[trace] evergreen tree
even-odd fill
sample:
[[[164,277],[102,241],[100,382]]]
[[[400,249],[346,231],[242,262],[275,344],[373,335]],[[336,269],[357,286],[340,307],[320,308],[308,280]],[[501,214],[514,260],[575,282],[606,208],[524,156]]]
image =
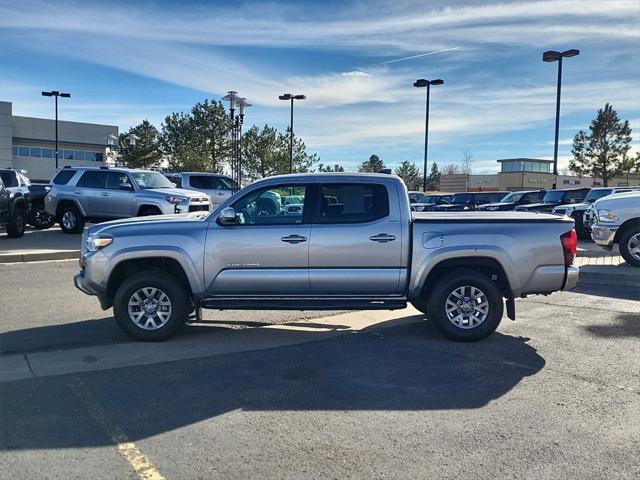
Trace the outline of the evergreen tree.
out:
[[[157,129],[148,120],[144,120],[140,124],[131,128],[125,133],[119,134],[119,163],[131,168],[150,168],[160,166],[162,158],[162,153],[160,149],[159,134]],[[135,135],[136,139],[135,144],[131,145],[129,139],[131,135]]]
[[[403,161],[395,170],[394,173],[401,178],[404,182],[408,190],[421,190],[422,186],[422,177],[420,171],[415,164],[407,161]]]
[[[570,169],[580,175],[589,175],[602,178],[604,186],[608,186],[608,181],[623,171],[623,162],[630,148],[631,138],[631,129],[628,121],[621,122],[617,113],[608,102],[603,109],[598,110],[597,115],[589,127],[590,133],[579,131],[574,138],[572,152],[574,157],[569,164]]]

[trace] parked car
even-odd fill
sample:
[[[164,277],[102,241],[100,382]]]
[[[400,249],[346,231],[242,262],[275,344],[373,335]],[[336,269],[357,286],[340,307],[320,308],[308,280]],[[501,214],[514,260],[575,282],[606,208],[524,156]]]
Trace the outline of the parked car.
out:
[[[449,202],[434,207],[432,211],[465,211],[474,210],[479,206],[491,203],[499,202],[503,198],[510,192],[505,191],[500,192],[465,192],[457,193],[450,198]]]
[[[486,211],[507,211],[514,210],[517,206],[541,202],[547,190],[535,190],[533,191],[526,191],[512,192],[503,197],[499,202],[482,205],[476,208],[477,210]]]
[[[436,206],[449,204],[454,194],[444,193],[427,193],[429,194],[424,194],[419,198],[417,202],[411,204],[411,210],[419,212],[432,211]]]
[[[55,216],[48,213],[45,208],[45,198],[51,188],[50,185],[40,184],[32,184],[30,183],[28,188],[31,195],[31,209],[28,218],[28,223],[32,226],[38,229],[46,229],[52,227],[55,223]]]
[[[409,302],[425,313],[443,334],[458,341],[477,341],[491,334],[501,321],[505,304],[509,318],[515,319],[515,298],[576,288],[579,271],[572,265],[577,243],[572,221],[564,216],[503,212],[478,212],[473,215],[411,213],[405,184],[398,177],[378,174],[331,174],[288,175],[263,179],[250,185],[209,216],[185,215],[130,219],[93,225],[83,234],[79,271],[73,282],[84,293],[97,296],[104,310],[113,306],[115,319],[125,332],[137,340],[161,340],[174,336],[194,310],[197,319],[201,308],[228,309],[318,309],[322,310],[401,309]],[[297,214],[272,209],[274,197],[300,196],[305,208]]]
[[[45,199],[46,212],[55,216],[64,233],[82,233],[85,222],[134,217],[211,210],[211,203],[207,196],[197,192],[176,188],[168,179],[158,172],[145,170],[101,167],[97,168],[79,167],[65,167],[59,171],[50,183],[50,190]]]
[[[611,250],[615,244],[619,245],[620,253],[627,263],[635,267],[640,267],[640,191],[613,194],[595,201],[592,207],[596,221],[591,228],[591,235],[594,242],[607,250]]]
[[[564,204],[575,204],[583,202],[590,189],[588,188],[581,188],[577,189],[570,189],[562,190],[558,189],[554,190],[550,190],[546,192],[541,202],[528,204],[524,205],[520,205],[515,208],[516,211],[521,211],[542,212],[551,213],[554,207]]]
[[[207,194],[214,209],[231,196],[233,192],[238,190],[231,177],[220,174],[197,172],[183,172],[175,173],[165,174],[170,181],[180,188],[201,192]]]
[[[419,191],[408,191],[408,196],[410,204],[413,204],[419,202],[421,198],[425,195],[423,192]]]
[[[24,236],[26,211],[28,210],[28,199],[23,196],[20,192],[10,191],[5,187],[2,174],[0,177],[0,227],[5,229],[9,237],[16,238]]]
[[[575,222],[578,238],[585,239],[590,237],[590,226],[584,225],[584,213],[590,209],[592,203],[601,198],[611,194],[628,192],[637,189],[633,187],[603,187],[601,188],[592,188],[585,197],[583,202],[571,204],[563,204],[553,208],[552,213],[562,215],[566,215],[572,217]]]

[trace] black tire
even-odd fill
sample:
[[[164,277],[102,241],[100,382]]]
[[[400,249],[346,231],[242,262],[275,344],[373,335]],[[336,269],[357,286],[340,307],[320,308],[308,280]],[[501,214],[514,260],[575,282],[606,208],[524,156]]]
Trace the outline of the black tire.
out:
[[[24,211],[20,208],[16,208],[13,215],[10,216],[9,221],[6,226],[6,230],[8,237],[15,238],[19,238],[24,235],[25,227],[25,216]]]
[[[138,213],[138,216],[147,216],[158,215],[162,215],[162,212],[156,207],[142,207]]]
[[[467,342],[474,342],[485,338],[496,330],[502,319],[504,306],[503,297],[496,283],[482,273],[472,270],[458,270],[444,276],[430,293],[428,297],[428,303],[429,318],[443,335],[453,340]],[[468,318],[468,314],[463,313],[459,323],[461,327],[456,325],[454,320],[450,320],[447,310],[447,300],[452,294],[452,299],[456,289],[469,286],[476,288],[483,294],[488,306],[485,319],[475,326],[471,326],[474,322]],[[474,302],[464,302],[464,298],[472,299],[470,295],[461,299],[463,304],[460,308],[469,308]],[[464,295],[472,291],[469,289],[464,289]]]
[[[81,214],[75,205],[65,205],[59,209],[57,219],[62,231],[67,234],[77,234],[82,232],[86,221],[85,217]]]
[[[418,298],[413,300],[412,299],[411,303],[415,308],[424,314],[428,317],[429,316],[428,307],[428,303],[427,299],[423,298]]]
[[[42,208],[33,208],[29,215],[29,224],[35,228],[40,230],[45,229],[51,228],[55,224],[56,220],[54,216],[49,214]]]
[[[192,308],[188,292],[177,282],[175,278],[164,272],[156,270],[146,270],[135,274],[128,278],[118,287],[114,299],[113,307],[115,320],[125,333],[135,340],[146,341],[162,341],[171,338],[183,327]],[[141,304],[139,312],[143,315],[138,321],[143,322],[152,318],[149,330],[135,322],[134,318],[129,315],[129,303],[136,293],[143,289],[155,289],[161,293],[154,293],[153,297],[160,303],[163,298],[162,293],[168,298],[170,311],[164,319],[155,313],[149,316],[142,312],[145,307]],[[139,293],[137,297],[141,300],[146,300],[151,297],[141,298],[145,294]],[[147,320],[141,318],[147,316]],[[133,304],[134,309],[138,308]]]
[[[636,253],[640,248],[640,222],[636,222],[636,223],[625,229],[619,239],[619,246],[620,254],[628,264],[636,268],[640,267],[640,258],[638,258],[637,253],[634,255],[633,251],[635,248]]]

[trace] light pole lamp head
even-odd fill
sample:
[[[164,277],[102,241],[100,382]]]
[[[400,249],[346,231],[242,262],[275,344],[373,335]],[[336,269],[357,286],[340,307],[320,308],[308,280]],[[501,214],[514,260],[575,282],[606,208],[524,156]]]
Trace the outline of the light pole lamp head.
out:
[[[59,96],[65,98],[69,98],[71,97],[70,93],[60,93]]]
[[[279,97],[280,100],[290,100],[295,97],[292,94],[288,93],[281,95]]]
[[[236,100],[236,105],[239,109],[239,113],[243,117],[245,108],[251,107],[253,105],[248,102],[246,98],[243,97]]]
[[[546,62],[552,62],[556,61],[560,59],[562,55],[560,52],[551,50],[543,53],[543,61]]]
[[[441,85],[445,82],[441,79],[437,79],[430,81],[430,85]]]
[[[429,85],[429,81],[425,79],[417,79],[413,84],[414,87],[421,88],[427,87]]]
[[[119,140],[118,136],[115,135],[111,133],[110,132],[107,136],[107,144],[110,146],[116,145],[116,144]]]
[[[575,49],[572,49],[562,52],[562,56],[567,58],[572,57],[579,55],[579,50]]]
[[[228,91],[228,93],[226,96],[222,97],[222,100],[227,101],[229,101],[230,106],[230,110],[233,111],[237,97],[237,92],[235,91]]]
[[[53,96],[53,92],[42,91],[42,93],[41,91],[42,96],[51,97]]]
[[[136,135],[132,133],[126,137],[128,141],[128,142],[132,147],[135,146],[137,140],[138,140],[141,138]]]
[[[305,100],[306,98],[306,96],[304,95],[295,95],[294,98],[296,100]]]

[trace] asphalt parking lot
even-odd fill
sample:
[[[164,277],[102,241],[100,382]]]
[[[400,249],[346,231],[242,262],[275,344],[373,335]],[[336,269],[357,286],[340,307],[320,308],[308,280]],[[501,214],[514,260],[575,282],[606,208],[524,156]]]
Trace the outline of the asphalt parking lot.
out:
[[[592,286],[576,292],[519,300],[517,321],[504,320],[495,335],[477,345],[448,342],[415,310],[398,311],[361,329],[347,328],[352,314],[277,312],[207,312],[204,324],[190,325],[175,341],[153,345],[153,357],[144,357],[142,344],[129,342],[114,325],[110,311],[101,312],[96,301],[76,291],[70,283],[76,261],[0,265],[0,345],[3,359],[32,359],[32,370],[26,379],[0,382],[0,479],[54,478],[471,478],[637,478],[640,474],[640,370],[640,296],[637,286]],[[66,374],[51,373],[46,364],[66,361],[80,354],[83,369],[65,363]],[[120,368],[99,367],[107,352],[123,357]],[[176,357],[175,345],[185,347]]]

